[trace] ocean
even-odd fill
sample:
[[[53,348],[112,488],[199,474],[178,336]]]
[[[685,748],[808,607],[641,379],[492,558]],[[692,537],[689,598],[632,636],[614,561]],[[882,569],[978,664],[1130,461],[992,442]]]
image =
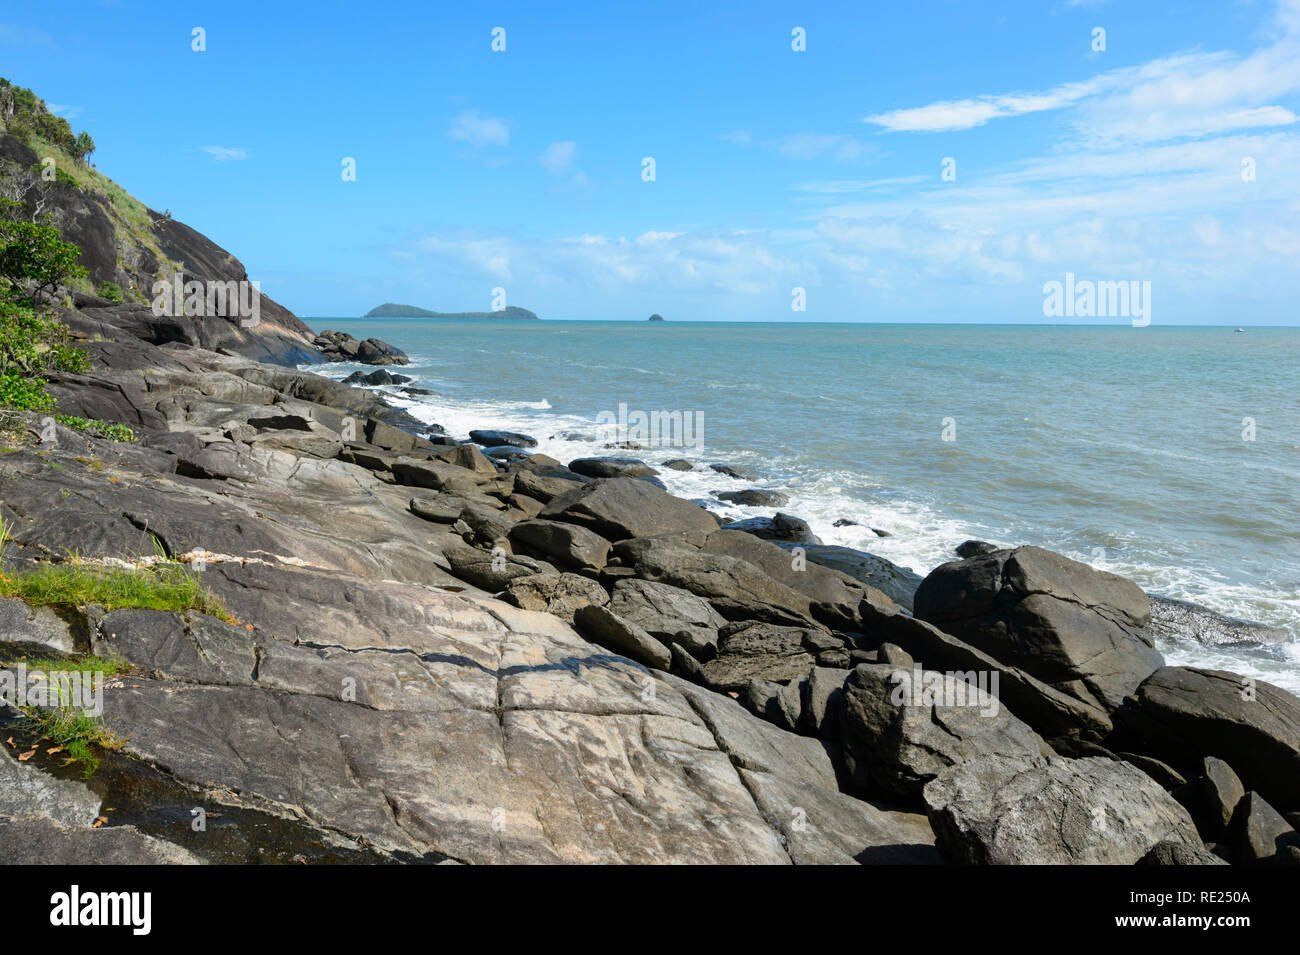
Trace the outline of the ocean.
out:
[[[753,486],[783,490],[791,500],[779,510],[805,518],[824,542],[864,549],[925,575],[970,537],[1006,545],[1036,544],[1129,578],[1147,590],[1283,629],[1288,637],[1255,645],[1208,646],[1184,637],[1160,646],[1169,663],[1228,669],[1300,691],[1300,328],[1187,327],[616,322],[314,318],[311,325],[389,341],[411,355],[412,365],[395,369],[436,394],[412,400],[393,387],[382,389],[417,417],[463,438],[472,427],[523,431],[539,439],[539,450],[564,462],[583,456],[629,454],[655,465],[678,456],[697,463],[694,471],[660,470],[670,492],[692,498]],[[606,449],[595,425],[619,412],[632,412],[675,411],[700,424],[697,446],[627,452]],[[739,466],[761,476],[754,484],[698,466],[715,462]],[[775,513],[777,509],[726,505],[719,512],[737,518]],[[339,379],[366,366],[340,364],[312,369]],[[562,432],[586,433],[596,440],[569,440]]]

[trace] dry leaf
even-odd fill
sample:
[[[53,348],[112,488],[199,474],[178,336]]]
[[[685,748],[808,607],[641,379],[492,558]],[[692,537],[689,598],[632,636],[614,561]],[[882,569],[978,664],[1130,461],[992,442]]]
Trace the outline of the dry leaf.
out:
[[[108,821],[106,816],[98,816],[92,824],[92,828],[98,828]]]
[[[67,748],[62,745],[48,749],[47,750],[47,755],[53,755],[63,751]]]
[[[30,759],[37,751],[34,746],[33,749],[25,753],[18,754],[17,758],[20,761],[26,761]]]

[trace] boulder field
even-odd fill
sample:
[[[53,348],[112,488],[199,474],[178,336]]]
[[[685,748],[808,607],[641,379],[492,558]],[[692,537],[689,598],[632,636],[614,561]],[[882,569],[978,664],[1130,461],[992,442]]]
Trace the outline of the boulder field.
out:
[[[154,785],[234,819],[268,819],[287,851],[348,853],[356,861],[496,863],[1274,863],[1300,860],[1300,699],[1233,674],[1166,666],[1152,641],[1150,600],[1134,584],[1038,548],[976,548],[922,580],[871,555],[822,545],[788,515],[740,528],[655,486],[654,469],[628,457],[561,462],[533,452],[529,435],[484,431],[465,444],[391,407],[376,393],[242,355],[228,337],[220,354],[195,337],[162,332],[131,307],[89,303],[64,317],[94,361],[90,373],[51,376],[63,412],[130,425],[138,440],[117,443],[58,426],[50,442],[35,415],[8,414],[0,486],[8,569],[70,560],[142,564],[163,555],[191,566],[226,614],[0,603],[0,659],[91,653],[126,665],[104,688],[104,721],[127,742],[100,772],[149,772]],[[204,863],[225,860],[179,810],[172,820],[131,816],[120,794],[63,772],[0,744],[0,856],[34,860]],[[398,351],[330,334],[306,340],[327,354],[400,364]]]

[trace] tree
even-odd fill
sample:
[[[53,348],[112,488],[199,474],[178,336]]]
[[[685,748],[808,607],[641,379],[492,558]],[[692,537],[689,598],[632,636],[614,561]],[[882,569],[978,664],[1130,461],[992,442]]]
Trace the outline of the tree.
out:
[[[62,241],[60,230],[51,223],[47,214],[40,222],[17,221],[8,218],[0,219],[0,279],[7,283],[6,293],[13,299],[29,298],[33,306],[37,305],[43,292],[53,290],[71,278],[87,276],[87,270],[75,262],[81,251],[77,245]],[[0,199],[0,210],[9,212],[19,207],[18,203]],[[33,286],[28,290],[29,281]]]
[[[94,152],[96,148],[94,141],[90,134],[85,130],[76,135],[71,151],[74,158],[79,162],[86,163],[90,154]]]

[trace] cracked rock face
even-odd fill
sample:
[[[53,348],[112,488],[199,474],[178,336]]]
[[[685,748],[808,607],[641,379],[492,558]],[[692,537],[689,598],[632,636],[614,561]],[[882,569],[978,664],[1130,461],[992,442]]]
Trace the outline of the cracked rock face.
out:
[[[1198,855],[1205,853],[1188,812],[1146,774],[1128,763],[1101,758],[1017,757],[982,756],[954,765],[924,787],[924,797],[940,850],[947,861],[986,864],[1135,864],[1164,841]]]
[[[1014,757],[1039,755],[1039,745],[1033,731],[982,688],[949,675],[877,664],[860,664],[845,679],[839,721],[847,767],[859,791],[877,790],[901,797],[915,796],[926,784],[948,768],[980,756]]]
[[[1146,632],[1150,614],[1148,597],[1132,582],[1036,547],[1022,547],[944,564],[931,573],[917,589],[914,600],[915,615],[1002,662],[1021,669],[1048,685],[1106,712],[1115,710],[1163,661]]]

